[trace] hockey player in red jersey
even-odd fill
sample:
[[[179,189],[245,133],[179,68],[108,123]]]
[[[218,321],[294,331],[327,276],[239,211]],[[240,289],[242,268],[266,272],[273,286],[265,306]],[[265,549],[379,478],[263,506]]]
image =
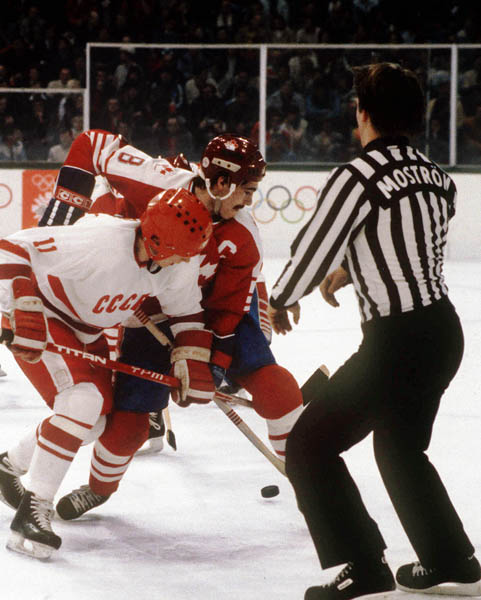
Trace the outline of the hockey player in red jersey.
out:
[[[266,421],[270,440],[277,454],[283,458],[287,435],[302,410],[302,397],[294,377],[276,362],[265,336],[267,319],[260,326],[259,309],[266,306],[267,293],[261,280],[262,250],[258,229],[251,215],[242,209],[252,203],[252,198],[265,172],[265,162],[257,147],[247,139],[227,134],[215,137],[206,147],[199,166],[190,164],[181,155],[172,159],[154,158],[129,145],[122,137],[92,129],[76,139],[60,172],[53,198],[43,216],[41,224],[59,223],[70,224],[89,210],[103,210],[132,217],[141,215],[150,197],[164,187],[181,186],[194,192],[215,219],[213,239],[205,251],[201,265],[201,281],[207,326],[214,332],[211,366],[218,387],[224,377],[251,392],[254,408]],[[118,373],[115,392],[115,413],[104,433],[96,442],[91,467],[89,484],[64,497],[57,506],[57,512],[65,519],[74,518],[105,501],[116,489],[132,457],[147,439],[148,429],[137,415],[162,410],[168,403],[168,391],[162,395],[156,385]],[[165,372],[170,368],[170,355],[145,328],[125,328],[121,352],[121,360]],[[97,174],[107,180],[114,192],[103,195],[92,207],[91,196]],[[168,322],[161,321],[157,325],[169,336]]]
[[[130,318],[146,297],[157,298],[168,317],[175,348],[171,357],[174,374],[182,381],[177,400],[182,405],[210,402],[215,390],[209,364],[212,333],[205,328],[198,281],[201,249],[205,247],[212,232],[212,223],[209,213],[192,193],[181,188],[163,191],[153,198],[139,220],[118,218],[108,215],[88,215],[70,228],[54,226],[24,230],[0,240],[0,308],[3,314],[2,338],[14,354],[18,364],[54,413],[6,453],[0,454],[0,498],[16,510],[7,548],[39,558],[46,558],[61,545],[61,538],[53,532],[50,522],[55,495],[80,445],[97,438],[111,417],[113,392],[111,372],[75,356],[60,356],[45,349],[48,342],[104,356],[108,350],[102,329],[114,326]],[[138,427],[147,427],[147,415],[139,413],[133,423]],[[27,491],[18,477],[28,471],[30,481]],[[147,267],[154,263],[160,271],[152,273]],[[121,470],[122,464],[113,457],[116,468]]]

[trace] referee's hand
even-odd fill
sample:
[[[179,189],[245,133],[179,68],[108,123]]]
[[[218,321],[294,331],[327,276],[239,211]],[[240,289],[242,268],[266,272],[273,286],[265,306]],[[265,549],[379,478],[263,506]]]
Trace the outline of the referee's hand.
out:
[[[327,275],[320,285],[319,288],[324,300],[333,307],[338,307],[339,305],[334,293],[351,282],[348,272],[339,266],[336,270]]]
[[[276,309],[269,305],[268,308],[268,314],[272,328],[275,333],[284,335],[293,329],[289,318],[289,311],[292,315],[294,324],[299,323],[300,313],[300,306],[298,302],[286,308],[280,309]]]

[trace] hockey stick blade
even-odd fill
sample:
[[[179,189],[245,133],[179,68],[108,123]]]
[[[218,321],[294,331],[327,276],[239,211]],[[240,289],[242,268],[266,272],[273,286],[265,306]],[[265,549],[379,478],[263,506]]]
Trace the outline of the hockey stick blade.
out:
[[[325,365],[321,365],[308,379],[301,388],[301,391],[303,399],[303,404],[306,405],[315,399],[321,396],[329,379],[329,371]]]
[[[177,450],[177,447],[175,435],[172,429],[172,426],[169,408],[167,407],[163,409],[162,413],[166,428],[166,438],[169,445],[175,450]]]
[[[175,435],[173,431],[169,429],[169,430],[166,431],[166,438],[169,445],[176,451],[177,449],[176,440]]]

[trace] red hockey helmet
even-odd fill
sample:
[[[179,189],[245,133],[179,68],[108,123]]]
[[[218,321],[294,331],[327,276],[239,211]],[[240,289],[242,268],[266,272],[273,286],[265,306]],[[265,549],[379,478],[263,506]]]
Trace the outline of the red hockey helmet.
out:
[[[186,257],[197,255],[206,245],[213,231],[212,221],[208,211],[195,195],[183,188],[165,190],[156,195],[149,203],[140,220],[142,236],[149,257],[154,260],[160,260],[175,255]]]
[[[205,148],[201,160],[201,172],[206,183],[208,192],[212,196],[210,189],[213,180],[220,175],[229,175],[231,187],[225,198],[231,195],[236,186],[244,182],[258,182],[263,179],[266,169],[266,164],[257,146],[246,138],[236,136],[232,134],[221,134],[210,141]]]

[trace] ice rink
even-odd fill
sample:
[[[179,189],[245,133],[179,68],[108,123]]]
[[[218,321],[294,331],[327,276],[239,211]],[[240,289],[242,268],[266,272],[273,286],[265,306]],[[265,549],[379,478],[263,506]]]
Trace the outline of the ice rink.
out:
[[[46,563],[6,551],[5,546],[13,513],[6,505],[0,504],[0,599],[10,600],[301,600],[307,586],[328,581],[338,569],[322,572],[288,481],[254,448],[214,404],[183,409],[171,406],[172,422],[179,451],[166,447],[161,454],[134,458],[119,491],[107,503],[74,522],[53,521],[53,529],[63,538],[62,548]],[[460,371],[443,399],[429,453],[444,481],[481,559],[481,441],[481,261],[471,262],[447,262],[445,274],[451,297],[463,322],[466,340],[465,356]],[[333,371],[355,350],[360,340],[359,314],[351,288],[339,292],[340,309],[327,306],[317,291],[301,301],[301,322],[287,337],[276,336],[272,345],[278,362],[291,370],[301,385],[322,362]],[[393,568],[416,559],[393,511],[376,468],[369,438],[344,455],[374,519],[378,522],[388,545],[386,556]],[[8,375],[0,379],[1,404],[0,451],[6,450],[28,427],[35,425],[50,412],[16,366],[7,349],[1,347],[0,362]],[[58,497],[87,481],[91,447],[82,448],[64,481]],[[238,408],[239,414],[266,441],[265,425],[249,408]],[[269,288],[273,284],[284,262],[272,259],[264,266]],[[270,484],[278,484],[281,494],[273,499],[262,499],[259,489]]]

